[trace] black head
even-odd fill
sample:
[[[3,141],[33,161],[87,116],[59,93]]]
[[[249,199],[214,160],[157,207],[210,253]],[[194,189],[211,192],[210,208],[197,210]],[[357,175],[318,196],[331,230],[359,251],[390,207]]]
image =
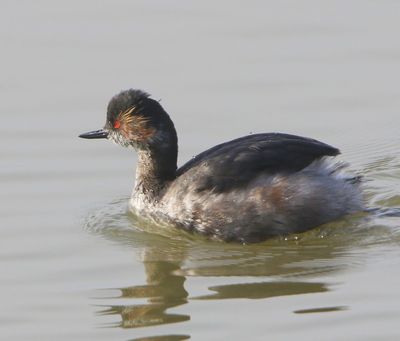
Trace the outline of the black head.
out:
[[[177,143],[176,134],[173,124],[168,115],[161,106],[158,101],[151,99],[148,94],[140,90],[129,89],[121,92],[113,97],[110,101],[107,108],[107,120],[103,129],[79,135],[83,138],[107,138],[124,147],[132,146],[138,149],[143,149],[160,146],[163,144]]]

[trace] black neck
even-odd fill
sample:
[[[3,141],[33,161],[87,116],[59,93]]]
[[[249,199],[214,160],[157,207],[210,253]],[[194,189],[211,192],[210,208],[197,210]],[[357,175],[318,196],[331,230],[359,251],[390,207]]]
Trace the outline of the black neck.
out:
[[[147,112],[150,125],[154,127],[155,131],[154,135],[150,137],[141,145],[135,145],[138,152],[138,163],[136,173],[136,179],[134,195],[139,195],[145,200],[153,200],[157,198],[168,183],[173,180],[176,176],[178,147],[176,130],[172,121],[168,115],[157,101],[151,99],[147,99],[144,107]]]
[[[149,199],[153,199],[157,197],[165,186],[176,177],[177,161],[177,144],[175,140],[175,143],[169,144],[161,148],[152,148],[140,150],[138,152],[138,163],[136,171],[136,179],[134,193],[144,195]]]

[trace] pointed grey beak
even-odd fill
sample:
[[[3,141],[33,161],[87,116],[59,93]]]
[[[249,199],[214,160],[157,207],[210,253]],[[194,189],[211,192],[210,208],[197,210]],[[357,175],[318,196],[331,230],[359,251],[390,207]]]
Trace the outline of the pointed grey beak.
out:
[[[106,130],[102,129],[98,130],[85,133],[79,135],[79,137],[89,139],[95,139],[106,138],[108,137],[108,133]]]

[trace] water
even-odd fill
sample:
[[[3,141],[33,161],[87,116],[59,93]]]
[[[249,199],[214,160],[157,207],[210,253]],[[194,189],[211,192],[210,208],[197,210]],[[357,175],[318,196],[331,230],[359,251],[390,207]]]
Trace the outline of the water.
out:
[[[399,340],[400,227],[397,209],[400,205],[399,111],[400,47],[398,41],[400,4],[392,1],[325,1],[239,2],[121,1],[41,1],[3,1],[0,17],[1,55],[0,147],[1,159],[1,287],[0,336],[6,340],[224,340],[307,339]],[[386,211],[352,217],[300,235],[249,246],[216,243],[174,231],[165,233],[143,232],[126,212],[127,199],[131,191],[136,155],[105,141],[86,141],[76,138],[79,133],[102,127],[108,99],[119,90],[131,87],[143,88],[160,100],[175,121],[180,140],[180,163],[214,144],[252,132],[279,131],[314,137],[340,148],[354,171],[364,176],[366,196],[370,207],[387,207]]]

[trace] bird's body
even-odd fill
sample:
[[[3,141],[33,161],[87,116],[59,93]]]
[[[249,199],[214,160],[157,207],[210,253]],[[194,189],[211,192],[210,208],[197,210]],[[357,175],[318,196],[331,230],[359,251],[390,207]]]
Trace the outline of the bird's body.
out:
[[[135,185],[130,202],[130,209],[137,215],[159,224],[166,224],[219,239],[247,243],[261,241],[274,236],[304,231],[362,209],[362,196],[355,178],[343,173],[343,164],[332,162],[328,158],[339,154],[339,150],[316,140],[292,135],[275,133],[250,135],[218,145],[198,155],[178,169],[176,165],[177,153],[177,137],[172,121],[159,104],[144,93],[136,90],[128,90],[114,97],[108,106],[108,118],[104,131],[86,134],[81,137],[91,138],[104,134],[121,145],[134,147],[138,152],[138,162]]]

